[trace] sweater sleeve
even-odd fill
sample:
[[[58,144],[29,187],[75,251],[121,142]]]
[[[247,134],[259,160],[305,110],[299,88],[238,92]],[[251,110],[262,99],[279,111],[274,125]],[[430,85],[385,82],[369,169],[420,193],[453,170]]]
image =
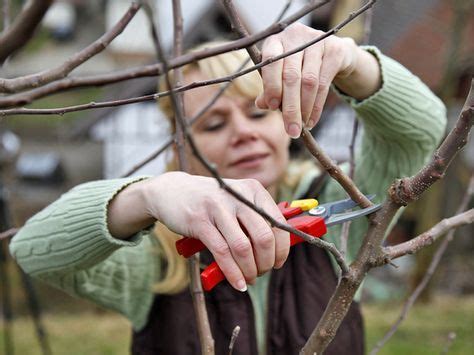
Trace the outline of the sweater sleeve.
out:
[[[136,330],[145,324],[147,314],[153,298],[152,286],[156,276],[159,272],[159,264],[153,256],[154,238],[150,238],[150,230],[141,231],[127,240],[116,239],[109,232],[107,226],[107,207],[110,200],[124,187],[145,177],[95,181],[77,186],[27,221],[10,243],[10,252],[25,272],[63,290],[71,295],[88,299],[104,307],[117,311],[129,319]]]
[[[377,48],[368,46],[364,48],[374,55],[380,63],[382,78],[382,87],[370,97],[362,101],[358,101],[339,93],[354,109],[358,118],[364,127],[364,131],[360,148],[356,153],[354,180],[363,193],[377,194],[376,202],[380,202],[386,198],[386,191],[394,179],[413,175],[426,163],[440,142],[445,132],[446,121],[446,110],[444,105],[419,79],[397,62],[381,54]],[[348,258],[352,261],[361,243],[367,224],[363,218],[352,223],[348,246]],[[347,197],[345,192],[336,181],[331,179],[321,198],[323,202]],[[338,245],[340,233],[340,228],[331,228],[327,237]],[[348,172],[348,163],[342,168]]]

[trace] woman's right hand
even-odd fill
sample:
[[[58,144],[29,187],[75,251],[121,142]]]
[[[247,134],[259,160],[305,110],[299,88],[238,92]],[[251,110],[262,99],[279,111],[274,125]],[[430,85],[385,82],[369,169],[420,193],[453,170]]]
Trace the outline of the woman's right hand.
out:
[[[256,277],[274,268],[280,268],[288,256],[290,244],[288,232],[270,226],[260,215],[236,199],[220,187],[214,178],[190,175],[182,172],[170,172],[130,185],[115,197],[109,206],[108,216],[111,233],[116,236],[112,230],[119,231],[121,227],[115,223],[125,226],[124,218],[136,220],[139,216],[148,223],[152,220],[158,220],[175,233],[201,240],[213,255],[227,279],[234,288],[244,291],[247,283],[253,283]],[[258,181],[250,179],[239,180],[223,179],[227,184],[246,198],[264,210],[275,219],[282,223],[286,221],[269,193]]]

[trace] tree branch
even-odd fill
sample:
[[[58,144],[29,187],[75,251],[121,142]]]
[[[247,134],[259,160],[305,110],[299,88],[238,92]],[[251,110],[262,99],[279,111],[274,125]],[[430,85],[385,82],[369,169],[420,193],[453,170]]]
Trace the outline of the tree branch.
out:
[[[1,32],[7,31],[6,30],[10,24],[10,0],[3,0],[2,5],[2,25],[3,27]]]
[[[311,153],[321,164],[328,174],[340,184],[348,194],[352,200],[358,203],[364,209],[373,205],[371,201],[359,190],[350,177],[346,175],[338,165],[334,163],[330,157],[322,150],[313,137],[308,129],[304,128],[302,133],[302,137],[307,148]]]
[[[343,26],[374,4],[376,0],[372,0],[356,12],[352,13],[346,19],[329,31],[304,44],[289,51],[268,59],[246,69],[232,75],[215,79],[196,82],[172,89],[173,92],[181,92],[200,87],[222,83],[231,81],[236,78],[242,76],[259,69],[264,66],[303,50],[308,47],[316,43],[321,41],[340,30]],[[24,108],[0,110],[0,116],[7,116],[21,114],[47,114],[45,115],[57,114],[61,115],[69,112],[73,112],[99,108],[119,106],[146,101],[155,100],[161,97],[170,95],[170,90],[162,92],[133,98],[113,101],[96,102],[60,108],[48,109],[30,109]],[[205,50],[210,52],[215,47]],[[0,107],[2,107],[1,100],[0,98]],[[361,201],[354,200],[359,203]],[[169,69],[174,69],[170,67]]]
[[[75,54],[68,59],[60,66],[38,73],[12,79],[4,79],[0,78],[0,93],[12,93],[20,91],[27,88],[42,86],[53,81],[66,77],[69,73],[80,65],[105,49],[110,43],[114,39],[121,34],[140,8],[139,4],[132,2],[128,10],[116,24],[108,31],[98,39],[85,48]]]
[[[0,34],[0,66],[14,52],[25,45],[31,37],[52,3],[52,0],[31,0],[27,2],[22,11],[16,18],[10,27]]]
[[[214,355],[214,341],[211,330],[202,287],[200,279],[199,256],[197,255],[190,258],[189,262],[191,282],[190,287],[196,319],[202,354]],[[189,166],[185,150],[183,132],[187,127],[184,117],[184,106],[182,101],[182,97],[171,91],[171,99],[175,116],[178,140],[181,135],[181,145],[178,146],[178,158],[180,170],[189,172]],[[150,23],[151,31],[157,53],[158,60],[162,61],[166,81],[169,91],[174,87],[170,77],[168,66],[168,62],[163,50],[154,20],[153,11],[148,1],[145,1],[145,9]],[[182,50],[182,27],[181,8],[179,0],[173,0],[174,38],[174,52],[179,54]]]
[[[392,336],[396,331],[401,323],[407,316],[408,312],[428,283],[435,271],[439,263],[454,235],[456,229],[452,228],[437,250],[422,280],[418,285],[410,297],[406,301],[402,309],[398,318],[389,330],[384,336],[376,345],[370,353],[370,355],[375,355]],[[467,191],[459,207],[456,212],[456,214],[462,213],[467,207],[474,193],[474,173],[471,177]]]
[[[390,187],[389,194],[393,202],[399,205],[406,205],[411,202],[417,200],[421,194],[440,178],[442,178],[447,168],[457,152],[463,148],[467,142],[469,133],[474,123],[474,78],[471,82],[471,88],[461,114],[454,127],[438,149],[434,155],[430,163],[423,168],[419,173],[412,177],[398,180]]]
[[[0,233],[0,241],[5,239],[9,239],[13,237],[18,231],[20,229],[16,228],[11,228],[5,231]]]
[[[423,248],[430,245],[440,237],[450,230],[466,224],[470,224],[474,222],[474,209],[471,209],[463,213],[442,220],[426,232],[406,242],[394,246],[383,248],[388,258],[393,259],[409,254],[412,254],[417,252]]]
[[[390,262],[390,258],[386,257],[381,247],[382,242],[390,223],[401,205],[389,199],[383,204],[382,209],[376,212],[355,261],[351,264],[349,273],[342,278],[328,304],[323,316],[304,347],[301,353],[305,354],[322,353],[336,334],[337,329],[347,313],[357,290],[368,271],[373,267]],[[474,91],[472,87],[456,125],[448,135],[435,155],[443,159],[447,162],[451,161],[455,154],[465,145],[469,131],[472,126],[473,117]],[[426,174],[427,167],[423,167],[413,178],[406,178],[408,182],[422,173],[431,176],[430,172]],[[423,189],[416,189],[421,194],[430,184],[430,179],[423,183]],[[441,151],[444,155],[437,155]],[[470,125],[466,122],[472,121]],[[455,145],[458,149],[453,148]],[[431,162],[428,166],[432,166]]]
[[[100,86],[136,78],[147,76],[154,76],[161,75],[163,71],[162,63],[158,63],[140,67],[118,71],[114,73],[82,77],[70,78],[66,78],[39,88],[32,90],[23,93],[0,98],[0,108],[4,108],[25,105],[37,99],[54,93],[59,91],[63,91],[74,88],[89,86]],[[169,69],[173,69],[199,60],[220,54],[250,46],[271,35],[281,32],[292,23],[323,5],[325,2],[320,3],[310,4],[305,6],[291,16],[284,20],[273,24],[264,30],[246,38],[226,43],[226,44],[190,53],[174,58],[169,61]]]
[[[142,167],[151,162],[166,150],[173,143],[176,138],[176,135],[173,135],[159,148],[142,161],[134,166],[134,167],[125,173],[122,177],[127,177],[134,173]],[[228,82],[224,84],[208,103],[197,113],[193,117],[189,119],[189,125],[194,124],[219,98],[225,91],[232,82],[228,80]],[[237,72],[241,71],[248,63],[251,59],[247,59],[238,69]]]

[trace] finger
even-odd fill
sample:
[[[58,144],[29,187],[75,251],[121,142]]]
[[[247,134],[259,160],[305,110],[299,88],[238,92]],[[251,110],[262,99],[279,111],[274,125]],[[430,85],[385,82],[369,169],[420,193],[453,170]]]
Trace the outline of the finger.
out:
[[[247,284],[244,276],[240,268],[233,258],[228,244],[220,232],[212,224],[201,226],[199,232],[195,235],[199,235],[201,240],[212,254],[215,260],[224,274],[228,282],[236,289],[243,292],[247,290]]]
[[[275,110],[280,107],[282,96],[282,80],[283,60],[279,60],[262,67],[262,77],[264,89],[263,98],[268,108]],[[264,42],[262,49],[262,62],[272,57],[275,57],[283,53],[283,45],[277,37],[273,36],[268,38],[268,40]]]
[[[273,226],[272,230],[274,235],[275,241],[275,259],[274,268],[278,268],[282,267],[288,256],[290,248],[290,237],[289,232],[283,230]],[[280,210],[267,190],[261,189],[256,195],[254,199],[256,204],[259,206],[273,218],[280,223],[287,224],[286,220],[282,214]]]
[[[275,261],[275,237],[273,231],[264,218],[259,215],[247,206],[243,206],[239,210],[237,216],[240,222],[245,228],[253,246],[253,250],[259,276],[273,268]]]
[[[282,113],[286,131],[293,138],[297,138],[300,136],[302,124],[301,111],[301,97],[300,93],[301,89],[301,74],[303,55],[300,51],[286,58],[284,62],[283,73],[282,72],[283,88]],[[286,52],[292,48],[285,48]]]
[[[255,102],[255,106],[260,109],[270,109],[265,101],[264,94],[262,93],[256,98]]]
[[[257,276],[257,265],[255,260],[251,242],[238,223],[237,217],[226,210],[217,208],[216,213],[214,217],[215,225],[218,229],[226,241],[230,249],[230,253],[242,272],[247,283],[252,283]]]
[[[341,60],[341,56],[337,55],[331,55],[331,53],[327,53],[323,58],[320,71],[319,78],[318,90],[316,98],[308,124],[308,128],[312,128],[319,120],[321,116],[322,111],[327,98],[331,83],[337,74],[339,70]]]
[[[324,51],[324,40],[323,42],[309,47],[304,51],[301,84],[301,110],[303,122],[307,124],[311,116],[318,91],[320,70],[322,59],[322,54]]]

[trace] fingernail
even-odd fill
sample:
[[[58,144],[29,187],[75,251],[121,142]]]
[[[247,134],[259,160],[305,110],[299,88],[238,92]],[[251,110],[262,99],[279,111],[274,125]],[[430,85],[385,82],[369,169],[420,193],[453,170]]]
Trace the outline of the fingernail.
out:
[[[275,99],[271,99],[269,104],[270,108],[270,109],[275,110],[279,108],[279,100]]]
[[[247,285],[245,281],[243,280],[239,280],[237,283],[238,290],[242,292],[248,291],[247,290]]]
[[[301,132],[300,126],[299,125],[295,123],[291,123],[288,128],[288,130],[287,130],[290,137],[295,139],[299,137]]]

